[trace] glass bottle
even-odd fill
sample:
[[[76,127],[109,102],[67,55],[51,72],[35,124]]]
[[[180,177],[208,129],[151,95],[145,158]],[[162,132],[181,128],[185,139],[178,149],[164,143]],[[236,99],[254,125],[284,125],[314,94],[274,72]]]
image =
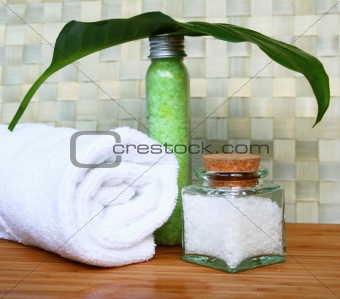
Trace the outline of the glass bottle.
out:
[[[207,155],[203,157],[205,168],[197,171],[197,175],[200,179],[201,184],[188,186],[182,189],[183,219],[183,259],[186,261],[221,270],[232,273],[257,267],[284,261],[286,252],[285,239],[284,208],[284,191],[281,186],[273,184],[266,184],[261,181],[268,173],[268,169],[247,166],[244,160],[254,159],[247,154],[245,158],[240,155],[233,154],[231,155]]]
[[[149,38],[150,44],[150,54],[151,64],[147,70],[146,79],[147,119],[148,135],[165,146],[176,154],[179,163],[178,184],[179,192],[176,206],[172,215],[168,221],[161,228],[155,232],[155,240],[157,245],[181,245],[182,241],[181,200],[181,195],[180,190],[191,182],[190,173],[190,157],[188,152],[188,148],[190,140],[189,95],[189,75],[187,69],[183,63],[183,59],[186,55],[184,49],[184,36],[155,36]]]

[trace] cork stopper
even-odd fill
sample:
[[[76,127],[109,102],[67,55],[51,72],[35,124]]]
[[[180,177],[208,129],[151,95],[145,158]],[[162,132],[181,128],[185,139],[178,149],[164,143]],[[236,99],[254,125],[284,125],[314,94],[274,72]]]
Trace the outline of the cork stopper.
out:
[[[230,187],[242,187],[253,186],[257,184],[257,179],[254,180],[254,174],[250,173],[259,169],[260,160],[260,156],[251,154],[212,154],[203,156],[203,162],[205,170],[209,171],[218,172],[245,172],[238,175],[229,175],[220,176],[216,175],[214,179],[209,182],[210,185],[217,187],[227,186]],[[247,174],[246,172],[250,172]],[[218,180],[215,178],[219,178]]]

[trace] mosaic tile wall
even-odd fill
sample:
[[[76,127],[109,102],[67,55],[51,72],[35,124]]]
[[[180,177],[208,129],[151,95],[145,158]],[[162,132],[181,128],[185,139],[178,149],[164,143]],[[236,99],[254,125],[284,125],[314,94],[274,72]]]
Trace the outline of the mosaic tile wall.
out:
[[[61,28],[70,20],[93,21],[111,18],[126,18],[143,12],[159,10],[181,21],[195,20],[230,23],[254,29],[273,37],[296,45],[319,58],[323,63],[330,77],[332,98],[330,108],[323,120],[317,127],[312,128],[317,111],[316,102],[305,78],[274,63],[255,46],[247,43],[233,44],[206,37],[186,39],[186,49],[188,56],[185,61],[191,76],[192,142],[200,144],[211,144],[213,152],[227,145],[228,150],[260,153],[271,174],[268,179],[284,186],[286,191],[286,219],[290,222],[340,223],[340,29],[340,5],[334,5],[339,1],[323,0],[278,1],[274,0],[175,0],[38,1],[2,0],[0,7],[0,123],[9,123],[26,91],[49,64],[53,50],[52,46]],[[41,122],[59,126],[68,126],[83,130],[105,130],[120,126],[129,126],[145,131],[146,115],[144,76],[149,63],[148,56],[149,48],[147,39],[121,45],[86,57],[52,76],[39,90],[24,115],[22,122]],[[194,155],[192,163],[193,168],[200,166],[200,155]]]

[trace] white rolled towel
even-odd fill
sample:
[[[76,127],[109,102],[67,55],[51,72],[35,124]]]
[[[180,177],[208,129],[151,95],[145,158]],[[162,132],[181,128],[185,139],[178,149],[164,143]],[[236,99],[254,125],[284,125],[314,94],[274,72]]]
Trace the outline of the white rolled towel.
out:
[[[70,161],[70,138],[77,130],[69,128],[60,128],[39,124],[20,124],[10,133],[5,125],[0,125],[0,238],[14,241],[51,251],[66,258],[93,265],[108,267],[115,267],[149,260],[155,254],[155,245],[152,233],[169,219],[175,205],[177,196],[177,178],[178,164],[176,158],[153,140],[137,130],[125,127],[112,130],[120,135],[120,141],[110,135],[86,135],[77,137],[74,160],[83,164],[96,164],[97,166],[121,160],[120,164],[110,168],[79,168]],[[113,148],[116,143],[115,152],[120,155],[114,155]]]

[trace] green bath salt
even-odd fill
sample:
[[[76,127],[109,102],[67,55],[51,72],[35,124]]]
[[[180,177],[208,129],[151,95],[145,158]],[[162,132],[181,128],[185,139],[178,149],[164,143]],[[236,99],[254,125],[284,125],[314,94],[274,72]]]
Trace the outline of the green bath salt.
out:
[[[150,137],[156,140],[174,152],[179,163],[178,184],[179,193],[175,209],[171,217],[161,228],[156,231],[155,236],[156,244],[161,245],[181,245],[182,241],[182,218],[180,189],[191,182],[190,175],[190,159],[188,148],[190,142],[189,93],[189,74],[183,62],[184,52],[183,37],[160,36],[150,38],[151,50],[151,64],[147,72],[146,81],[147,112],[148,116],[147,124]]]

